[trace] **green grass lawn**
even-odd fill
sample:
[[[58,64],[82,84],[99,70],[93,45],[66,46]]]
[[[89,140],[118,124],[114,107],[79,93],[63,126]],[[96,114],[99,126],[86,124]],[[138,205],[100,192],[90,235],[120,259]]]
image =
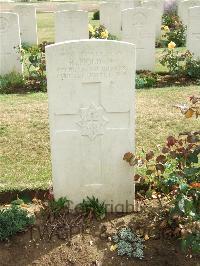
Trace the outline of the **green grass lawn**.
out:
[[[34,93],[36,94],[18,95],[0,95],[0,191],[12,189],[35,188],[47,188],[51,179],[51,170],[50,155],[49,138],[48,115],[47,111],[48,105],[47,98],[47,94],[43,93]],[[192,119],[186,120],[172,105],[186,102],[188,97],[200,92],[200,86],[190,86],[188,87],[141,90],[136,90],[136,148],[139,153],[143,147],[145,150],[152,149],[157,149],[157,144],[162,144],[168,135],[174,135],[180,132],[199,129],[200,125],[199,121]]]

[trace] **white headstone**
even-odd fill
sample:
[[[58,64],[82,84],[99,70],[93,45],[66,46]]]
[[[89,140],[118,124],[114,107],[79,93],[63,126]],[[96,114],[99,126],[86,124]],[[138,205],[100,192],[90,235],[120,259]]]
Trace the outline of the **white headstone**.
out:
[[[188,16],[189,14],[188,11],[189,13],[189,8],[195,6],[200,6],[200,0],[184,0],[186,1],[181,1],[178,6],[178,14],[182,21],[185,26],[189,25],[188,24],[188,18],[189,20]]]
[[[4,12],[6,13],[0,13],[0,75],[4,75],[14,71],[15,72],[22,73],[22,66],[20,62],[20,57],[17,48],[21,46],[19,27],[19,18],[17,14],[8,12]]]
[[[37,24],[36,13],[36,9],[33,5],[29,5],[25,4],[23,5],[19,5],[15,6],[15,11],[19,16],[19,23],[20,27],[21,41],[22,43],[26,43],[32,45],[34,45],[38,43],[37,32]]]
[[[56,198],[66,196],[76,204],[82,202],[83,198],[94,196],[116,207],[117,204],[122,204],[125,209],[127,203],[132,204],[134,197],[134,185],[132,180],[130,167],[123,161],[123,156],[126,152],[134,149],[134,91],[135,69],[135,46],[131,44],[116,41],[98,40],[79,40],[46,46],[47,74],[49,108],[50,130],[53,177],[53,183],[54,193]],[[118,205],[118,209],[112,209],[119,212],[123,211]]]
[[[155,28],[154,13],[152,9],[139,7],[132,9],[127,9],[122,12],[122,40],[131,43],[136,44],[136,56],[137,58],[136,62],[136,66],[137,70],[154,70],[155,62]]]
[[[130,8],[134,8],[134,0],[121,0],[120,4],[121,2],[121,10],[122,10]]]
[[[141,6],[141,2],[143,1],[140,0],[134,0],[134,7],[140,7]]]
[[[121,10],[127,9],[129,8],[133,8],[139,6],[140,6],[141,2],[140,0],[108,0],[105,2],[119,2],[121,6]]]
[[[143,2],[142,6],[146,8],[151,8],[154,12],[154,18],[151,18],[156,20],[156,38],[159,38],[161,34],[162,17],[164,9],[164,1],[162,0],[150,0],[146,1],[147,0],[143,1]]]
[[[74,40],[87,39],[89,38],[88,21],[88,13],[85,11],[58,11],[60,12],[55,12],[55,42],[60,42],[70,40]]]
[[[76,3],[68,2],[70,3],[65,3],[57,4],[56,7],[56,11],[62,11],[67,10],[74,11],[79,9],[79,5]]]
[[[189,17],[187,31],[187,47],[190,52],[194,53],[194,55],[195,57],[200,59],[200,5],[199,7],[195,7],[189,8]]]
[[[121,34],[121,7],[119,2],[110,2],[106,3],[106,2],[100,4],[100,24],[105,26],[111,34],[116,36],[116,37],[120,38]]]

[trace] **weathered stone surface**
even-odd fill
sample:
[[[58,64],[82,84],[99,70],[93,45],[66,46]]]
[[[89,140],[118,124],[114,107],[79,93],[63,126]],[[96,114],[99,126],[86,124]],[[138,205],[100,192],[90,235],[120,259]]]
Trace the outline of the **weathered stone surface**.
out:
[[[37,32],[37,26],[36,13],[36,9],[33,5],[29,5],[25,4],[27,5],[17,5],[14,10],[19,16],[19,23],[20,29],[21,41],[22,43],[26,43],[30,45],[34,45],[38,43]]]
[[[105,2],[100,4],[100,24],[105,26],[112,35],[114,35],[119,38],[121,37],[121,7],[120,2]]]
[[[200,5],[199,7],[195,7],[189,8],[188,24],[187,31],[187,48],[193,53],[195,57],[200,59]]]
[[[180,17],[183,23],[183,24],[187,26],[188,25],[189,13],[189,8],[192,7],[196,6],[200,6],[200,0],[187,0],[179,2],[178,9],[178,14]]]
[[[122,11],[122,40],[131,43],[136,44],[136,56],[137,54],[136,66],[137,70],[154,70],[155,62],[155,27],[154,12],[150,9],[137,7],[139,8],[129,9]]]
[[[147,1],[143,1],[143,2],[142,6],[146,8],[151,8],[154,12],[154,17],[151,19],[156,21],[156,38],[160,38],[161,33],[162,17],[164,9],[164,1],[162,0],[156,1],[158,0],[149,0]]]
[[[19,27],[19,18],[17,14],[8,12],[2,12],[4,13],[0,13],[0,75],[8,74],[9,73],[13,71],[20,73],[22,73],[22,66],[20,62],[20,57],[17,48],[21,46]]]
[[[126,211],[126,204],[132,204],[134,197],[134,187],[131,170],[127,163],[123,161],[123,156],[126,152],[134,149],[135,122],[134,121],[134,91],[135,69],[135,46],[131,44],[116,41],[92,40],[66,42],[48,46],[46,52],[50,129],[54,193],[56,198],[66,196],[76,204],[81,202],[87,196],[94,196],[113,206],[113,211]],[[111,205],[107,208],[112,211]]]
[[[56,11],[63,11],[65,10],[74,11],[79,9],[79,7],[78,3],[74,3],[70,2],[68,3],[61,3],[56,5]]]
[[[85,11],[58,11],[60,12],[55,12],[55,42],[60,42],[70,40],[74,40],[87,39],[89,38],[88,21],[88,13]]]

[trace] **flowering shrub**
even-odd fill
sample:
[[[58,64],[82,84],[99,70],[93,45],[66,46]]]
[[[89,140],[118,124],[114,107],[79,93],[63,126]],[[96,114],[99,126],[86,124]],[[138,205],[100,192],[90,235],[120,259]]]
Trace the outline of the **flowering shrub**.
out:
[[[135,175],[135,181],[145,184],[148,188],[146,195],[151,196],[154,192],[161,193],[170,197],[169,224],[176,220],[177,225],[180,230],[180,234],[184,248],[193,250],[195,252],[200,252],[200,230],[199,232],[200,224],[200,168],[199,164],[200,144],[200,131],[197,132],[186,132],[181,134],[176,138],[172,136],[169,136],[159,155],[155,155],[153,151],[150,151],[143,156],[138,157],[129,152],[124,155],[124,160],[126,161],[132,166],[144,167],[142,171]],[[194,116],[198,117],[200,114],[200,98],[194,96],[190,98],[191,105],[183,110],[178,106],[187,118]]]
[[[168,49],[164,50],[162,58],[160,59],[160,63],[164,66],[166,66],[169,70],[170,74],[177,75],[185,75],[190,77],[193,78],[199,79],[200,77],[200,61],[199,59],[195,59],[188,49],[186,52],[181,52],[174,49],[177,45],[175,43],[171,41],[168,45]]]
[[[34,90],[45,91],[46,91],[46,70],[45,53],[44,48],[46,44],[47,43],[36,46],[30,46],[32,47],[27,46],[23,46],[20,50],[21,56],[21,61],[23,64],[27,73],[27,78],[31,87],[34,87]]]
[[[163,15],[163,26],[161,27],[162,31],[162,35],[161,40],[162,47],[166,47],[168,42],[175,42],[177,47],[180,47],[185,46],[186,42],[186,28],[183,24],[179,17],[176,13],[176,11],[169,11]]]
[[[184,54],[180,54],[180,52],[174,49],[176,46],[177,45],[173,42],[170,42],[168,45],[168,49],[166,49],[164,50],[162,58],[160,60],[161,65],[166,66],[169,70],[170,74],[182,74],[184,70],[184,66],[183,62],[184,62],[187,56],[189,56],[190,55],[186,53]]]
[[[116,37],[110,34],[106,28],[102,25],[101,25],[98,27],[93,27],[90,23],[89,25],[89,38],[92,39],[102,39],[115,40],[116,38]]]

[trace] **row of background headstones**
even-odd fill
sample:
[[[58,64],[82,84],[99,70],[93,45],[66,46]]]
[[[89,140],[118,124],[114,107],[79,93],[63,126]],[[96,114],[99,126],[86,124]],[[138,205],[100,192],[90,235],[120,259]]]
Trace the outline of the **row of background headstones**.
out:
[[[122,25],[121,16],[121,10],[141,6],[141,0],[115,0],[115,2],[112,0],[107,0],[107,3],[100,5],[101,20],[101,24],[106,26],[111,33],[119,38],[121,37],[121,29]],[[37,33],[36,12],[33,6],[25,5],[18,5],[12,10],[19,14],[19,20],[21,35],[21,41],[26,43],[33,44],[37,44]],[[154,17],[156,21],[156,37],[159,38],[160,34],[161,19],[163,11],[164,4],[163,0],[159,1],[151,0],[144,0],[142,6],[154,9]],[[192,6],[198,6],[199,0],[189,0],[183,1],[179,0],[179,14],[183,21],[186,26],[188,23],[188,8]],[[55,11],[68,10],[80,10],[78,3],[63,3],[55,6]],[[26,22],[28,17],[28,23]],[[54,42],[57,42],[56,38]],[[73,19],[76,20],[77,18]]]
[[[144,8],[129,9],[122,12],[121,4],[112,1],[101,4],[100,9],[101,18],[100,23],[106,26],[111,33],[121,37],[121,40],[136,44],[137,50],[137,69],[150,70],[154,70],[155,60],[155,33],[160,34],[161,19],[163,11],[163,4],[153,1],[149,1],[146,9],[146,1],[144,1]],[[19,15],[19,22],[22,40],[20,41],[17,18],[10,16],[11,22],[13,29],[10,27],[11,37],[7,39],[5,43],[2,40],[1,49],[1,74],[9,73],[12,68],[12,62],[17,60],[15,70],[21,72],[22,72],[22,67],[18,58],[20,56],[14,49],[12,58],[10,51],[15,47],[20,46],[21,41],[30,44],[37,44],[37,35],[36,8],[31,5],[17,5],[14,9]],[[66,12],[56,12],[56,32],[55,41],[58,42],[76,39],[88,39],[88,15],[86,11],[78,11]],[[190,12],[191,23],[188,26],[188,39],[187,43],[190,50],[199,56],[198,34],[198,10],[193,8]],[[57,7],[57,11],[62,10],[67,8],[73,10],[78,8],[78,4],[73,3],[73,4],[68,3],[66,4],[59,4]],[[186,6],[187,8],[192,5],[200,4],[200,0],[188,0]],[[131,7],[133,3],[132,1],[126,2],[126,7]],[[118,34],[114,31],[117,27],[119,31]],[[149,9],[151,3],[155,8]],[[14,31],[14,25],[16,25],[16,29]],[[5,15],[4,13],[4,20],[6,20]],[[189,1],[191,5],[187,5]],[[121,25],[123,29],[121,33]],[[2,33],[6,33],[3,29]],[[188,23],[188,16],[187,18],[187,25]],[[179,4],[182,5],[183,1]],[[155,32],[155,26],[157,29]]]

